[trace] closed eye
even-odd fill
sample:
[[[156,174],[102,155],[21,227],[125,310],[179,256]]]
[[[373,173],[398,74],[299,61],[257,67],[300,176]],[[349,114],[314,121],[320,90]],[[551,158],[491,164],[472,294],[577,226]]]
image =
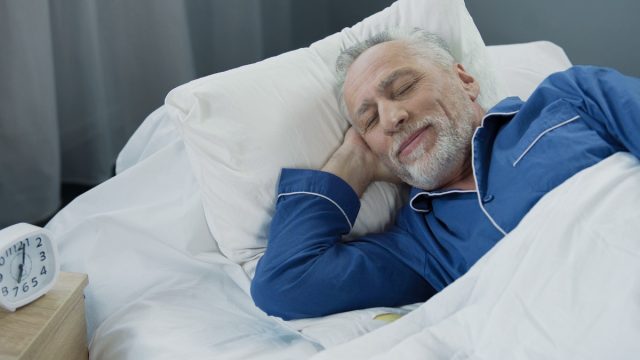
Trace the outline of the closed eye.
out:
[[[393,95],[394,97],[398,97],[407,94],[412,89],[417,82],[417,80],[414,80],[410,82],[403,85],[399,88],[396,91]]]
[[[376,113],[366,121],[365,132],[369,130],[374,127],[378,120],[378,114]]]

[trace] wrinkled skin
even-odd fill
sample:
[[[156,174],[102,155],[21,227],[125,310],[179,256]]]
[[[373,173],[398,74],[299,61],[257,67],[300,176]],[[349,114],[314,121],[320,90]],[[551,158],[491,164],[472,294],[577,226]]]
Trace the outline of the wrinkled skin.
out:
[[[427,190],[446,188],[475,188],[470,162],[471,140],[476,127],[480,125],[484,111],[476,102],[480,87],[471,75],[467,73],[462,65],[454,64],[445,68],[413,53],[404,42],[392,41],[373,46],[358,57],[348,70],[344,85],[344,99],[353,124],[361,139],[349,133],[344,142],[351,142],[359,150],[367,149],[382,165],[369,163],[369,168],[375,169],[372,180],[388,180],[397,177],[408,184]],[[356,144],[361,140],[365,144]]]

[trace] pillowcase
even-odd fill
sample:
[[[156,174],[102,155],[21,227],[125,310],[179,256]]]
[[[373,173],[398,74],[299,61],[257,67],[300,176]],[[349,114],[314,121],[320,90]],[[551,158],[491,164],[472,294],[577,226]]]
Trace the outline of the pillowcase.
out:
[[[502,79],[510,96],[517,96],[524,100],[526,100],[543,80],[551,74],[555,72],[566,70],[572,65],[562,48],[548,41],[537,41],[528,43],[505,45],[491,46],[487,47],[489,56],[498,71],[497,75]]]
[[[494,75],[483,41],[462,0],[401,0],[353,26],[304,48],[256,63],[195,80],[171,91],[166,98],[167,109],[178,125],[196,178],[201,188],[204,210],[209,227],[223,254],[241,265],[250,276],[254,274],[256,262],[266,249],[269,224],[275,208],[276,188],[281,167],[321,168],[341,142],[349,123],[340,113],[334,93],[335,75],[335,62],[340,50],[385,29],[395,27],[419,27],[439,35],[449,43],[453,54],[481,84],[480,104],[488,108],[495,104],[504,94]],[[385,183],[376,183],[371,185],[362,198],[360,212],[350,236],[381,231],[394,220],[396,210],[403,204],[400,187]]]

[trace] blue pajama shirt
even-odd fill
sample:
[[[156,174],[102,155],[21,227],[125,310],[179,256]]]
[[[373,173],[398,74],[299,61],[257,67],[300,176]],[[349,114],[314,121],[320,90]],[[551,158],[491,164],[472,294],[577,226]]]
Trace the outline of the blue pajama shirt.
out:
[[[472,141],[472,163],[478,191],[429,191],[413,188],[407,205],[400,210],[392,227],[383,233],[370,234],[349,242],[343,242],[342,237],[350,231],[360,208],[359,199],[351,187],[337,176],[317,170],[283,169],[280,177],[277,205],[270,229],[269,245],[257,268],[251,291],[255,304],[269,314],[288,319],[314,317],[356,309],[379,306],[397,306],[426,300],[465,273],[473,264],[505,235],[511,231],[542,196],[576,173],[619,151],[627,151],[640,157],[640,80],[605,68],[577,66],[552,75],[542,82],[526,103],[515,97],[504,99],[486,114]]]

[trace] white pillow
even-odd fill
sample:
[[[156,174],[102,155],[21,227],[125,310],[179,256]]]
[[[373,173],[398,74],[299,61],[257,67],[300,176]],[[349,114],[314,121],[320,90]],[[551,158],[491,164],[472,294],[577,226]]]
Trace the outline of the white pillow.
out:
[[[171,91],[166,99],[167,109],[177,121],[193,169],[202,191],[204,208],[208,225],[222,252],[232,260],[242,265],[249,275],[253,275],[256,262],[266,248],[269,224],[275,207],[276,187],[281,167],[320,168],[341,142],[349,122],[340,114],[333,90],[335,79],[335,60],[340,50],[386,28],[416,26],[437,34],[448,42],[454,55],[482,84],[481,104],[489,108],[504,95],[493,73],[484,44],[462,0],[400,0],[388,8],[341,32],[319,41],[310,46],[250,65],[195,80]],[[400,189],[384,182],[371,185],[363,197],[361,209],[351,235],[381,231],[394,219],[396,209],[403,203]]]
[[[509,96],[517,96],[524,100],[526,100],[540,83],[548,76],[552,73],[565,70],[572,65],[562,48],[548,41],[538,41],[528,43],[492,46],[488,46],[488,54],[494,65],[498,70],[497,74],[506,86]]]

